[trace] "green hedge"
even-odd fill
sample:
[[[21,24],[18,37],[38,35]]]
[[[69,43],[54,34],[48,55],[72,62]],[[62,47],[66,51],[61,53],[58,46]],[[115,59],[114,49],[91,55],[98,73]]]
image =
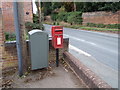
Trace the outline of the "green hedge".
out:
[[[106,25],[107,28],[118,29],[120,29],[120,24],[110,24]]]
[[[51,13],[51,18],[54,22],[55,21],[58,19],[58,14],[57,13],[53,13],[52,15]]]
[[[9,32],[5,32],[5,40],[8,41],[12,41],[16,40],[16,36],[15,33]]]
[[[37,29],[44,30],[44,28],[43,24],[35,23],[27,22],[26,21],[25,26],[27,30],[28,33],[30,30]]]
[[[33,14],[33,22],[35,23],[39,23],[39,18],[37,14]]]
[[[39,23],[39,18],[37,14],[33,14],[33,23],[37,23],[35,24]],[[44,21],[44,14],[42,12],[41,17],[41,21]]]
[[[120,29],[120,24],[107,24],[109,25],[101,24],[89,23],[85,24],[90,27],[94,27],[103,28],[107,28],[116,29]]]
[[[51,15],[51,19],[54,21],[62,21],[67,22],[73,24],[82,24],[82,12],[59,12],[61,13],[56,14],[58,13],[54,13]]]
[[[59,22],[53,22],[53,25],[59,25]]]
[[[87,23],[86,25],[90,27],[96,27],[96,24],[92,23]]]
[[[58,21],[62,21],[67,22],[67,20],[69,13],[65,12],[60,12],[58,15]]]
[[[68,18],[67,17],[67,22],[73,24],[82,24],[82,13],[80,12],[70,12]]]
[[[96,27],[101,28],[105,28],[107,26],[103,24],[96,24]]]

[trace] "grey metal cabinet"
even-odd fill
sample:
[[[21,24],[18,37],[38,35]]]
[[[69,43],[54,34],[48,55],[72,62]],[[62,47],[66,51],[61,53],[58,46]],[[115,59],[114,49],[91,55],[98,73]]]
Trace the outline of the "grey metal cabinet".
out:
[[[31,69],[33,70],[43,68],[48,67],[48,57],[49,45],[48,34],[47,33],[40,30],[33,30],[27,33],[29,33],[29,41],[30,49],[31,63]]]

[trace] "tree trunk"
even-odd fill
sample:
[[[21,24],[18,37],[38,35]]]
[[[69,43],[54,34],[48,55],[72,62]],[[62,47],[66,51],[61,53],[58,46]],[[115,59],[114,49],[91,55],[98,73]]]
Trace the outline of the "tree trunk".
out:
[[[23,74],[25,74],[27,72],[28,68],[28,58],[27,51],[26,38],[26,33],[25,29],[26,31],[25,26],[24,13],[24,3],[26,2],[17,2],[18,4],[18,16],[20,31],[20,41],[22,49],[22,62],[23,70]]]
[[[76,3],[74,1],[74,13],[76,10]]]
[[[38,0],[39,10],[38,8],[39,14],[38,12],[39,16],[39,23],[41,26],[41,5],[40,0]]]
[[[36,4],[38,13],[39,20],[39,24],[41,24],[41,5],[40,0],[37,0]]]

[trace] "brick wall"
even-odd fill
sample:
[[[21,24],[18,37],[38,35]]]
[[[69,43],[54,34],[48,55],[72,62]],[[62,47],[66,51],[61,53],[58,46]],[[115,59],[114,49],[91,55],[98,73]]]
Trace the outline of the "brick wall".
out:
[[[33,22],[33,14],[32,3],[30,2],[25,2],[24,5],[24,9],[25,21],[28,22],[26,21]]]
[[[5,55],[3,63],[3,68],[2,66],[3,71],[5,71],[9,69],[10,68],[18,66],[17,52],[16,47],[16,42],[6,42],[5,45],[5,51],[4,49],[5,52],[4,53]],[[52,43],[50,38],[49,43],[49,60],[52,61],[50,60],[55,60],[55,50],[52,46]],[[67,38],[65,38],[64,41],[64,48],[62,49],[60,49],[59,55],[60,53],[60,58],[64,57],[63,56],[63,52],[68,50],[69,39]],[[29,52],[29,46],[27,41],[27,45],[28,59],[30,55]]]
[[[2,19],[2,13],[0,9],[0,79],[1,78],[2,78],[2,63],[3,59],[4,47],[4,37],[3,32]],[[1,79],[0,80],[0,88],[2,84],[1,83],[2,83],[2,79]],[[0,8],[2,7],[2,3],[0,1]]]
[[[91,12],[83,13],[82,17],[83,19],[83,24],[91,23],[102,24],[116,24],[120,23],[118,19],[119,19],[120,13],[120,11],[114,12],[116,13],[111,12],[107,12],[102,11],[98,12]]]
[[[2,15],[0,13],[0,63],[2,60],[3,48],[4,42],[4,38],[2,26]]]
[[[14,31],[14,24],[13,11],[13,3],[11,2],[7,3],[2,3],[2,5],[3,9],[2,7],[3,16],[4,30],[4,31],[9,32]]]
[[[14,26],[14,20],[13,7],[13,2],[3,2],[2,5],[3,18],[4,26],[4,31],[7,32],[14,32],[15,31]],[[32,4],[31,2],[25,2],[24,5],[24,9],[25,21],[28,21],[33,22],[33,17]]]

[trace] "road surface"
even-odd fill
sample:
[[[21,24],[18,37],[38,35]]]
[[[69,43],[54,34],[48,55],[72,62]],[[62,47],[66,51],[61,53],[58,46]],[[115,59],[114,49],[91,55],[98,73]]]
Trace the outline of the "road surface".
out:
[[[70,39],[69,48],[69,52],[71,53],[83,63],[88,67],[91,69],[99,76],[104,80],[110,85],[115,88],[118,87],[118,35],[116,34],[110,34],[97,32],[81,30],[68,28],[64,28],[64,36],[69,38]],[[46,32],[48,32],[51,36],[51,25],[48,25],[44,24],[45,28]]]

